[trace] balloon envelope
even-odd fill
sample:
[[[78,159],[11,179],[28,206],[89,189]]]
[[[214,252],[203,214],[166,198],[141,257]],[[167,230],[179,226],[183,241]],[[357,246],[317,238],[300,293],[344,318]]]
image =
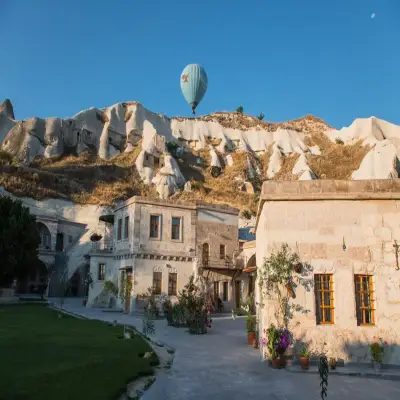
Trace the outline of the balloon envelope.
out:
[[[197,64],[188,64],[184,69],[181,75],[180,85],[184,98],[191,106],[194,115],[194,110],[201,101],[206,93],[208,82],[208,78],[204,68]]]

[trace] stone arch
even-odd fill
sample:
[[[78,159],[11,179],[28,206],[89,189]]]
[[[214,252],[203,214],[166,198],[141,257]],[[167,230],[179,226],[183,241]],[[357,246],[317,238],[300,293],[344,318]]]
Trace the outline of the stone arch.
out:
[[[51,234],[49,228],[42,222],[36,222],[41,242],[40,244],[40,248],[44,250],[50,250],[52,249],[52,245]]]
[[[157,266],[153,267],[153,272],[162,272],[162,267],[160,266]]]
[[[246,268],[256,266],[256,254],[253,254],[248,260],[246,264]]]

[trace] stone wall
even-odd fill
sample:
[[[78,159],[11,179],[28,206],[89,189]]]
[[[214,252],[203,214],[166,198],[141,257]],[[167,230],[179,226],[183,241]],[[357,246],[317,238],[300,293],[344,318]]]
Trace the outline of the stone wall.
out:
[[[357,361],[369,361],[369,344],[376,335],[389,343],[383,362],[400,364],[400,273],[396,256],[396,241],[400,242],[400,180],[388,181],[330,181],[281,183],[277,182],[264,182],[257,220],[257,240],[256,253],[258,269],[263,264],[263,260],[284,243],[288,243],[292,251],[298,253],[303,263],[310,266],[310,271],[302,277],[313,282],[315,273],[333,274],[335,316],[333,325],[317,325],[314,289],[307,291],[300,285],[296,290],[296,303],[301,305],[309,311],[307,315],[297,315],[292,322],[292,328],[297,338],[313,340],[313,350]],[[371,275],[373,280],[375,307],[375,326],[357,326],[354,281],[354,274]],[[274,302],[264,300],[265,306],[258,310],[261,322],[260,331],[274,320]]]

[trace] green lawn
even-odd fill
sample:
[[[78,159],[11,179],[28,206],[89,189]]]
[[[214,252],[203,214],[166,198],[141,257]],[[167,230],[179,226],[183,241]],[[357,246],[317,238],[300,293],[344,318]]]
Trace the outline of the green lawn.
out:
[[[142,358],[144,352],[151,351],[150,347],[141,337],[137,336],[130,340],[121,339],[123,332],[123,327],[112,327],[98,321],[82,320],[67,316],[59,319],[58,314],[42,305],[29,304],[0,306],[0,400],[24,399],[35,400],[105,400],[116,399],[123,391],[127,383],[139,376],[151,374],[152,370],[150,363],[154,364],[158,361],[155,356],[151,361]]]

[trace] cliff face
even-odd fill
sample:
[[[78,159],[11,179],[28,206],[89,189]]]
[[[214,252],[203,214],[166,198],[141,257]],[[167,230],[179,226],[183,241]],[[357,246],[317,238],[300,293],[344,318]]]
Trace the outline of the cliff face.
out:
[[[282,123],[265,122],[251,116],[235,113],[217,113],[196,118],[171,118],[149,111],[137,102],[119,103],[104,109],[92,108],[82,111],[70,118],[32,118],[21,121],[15,120],[11,102],[7,99],[0,108],[0,144],[3,156],[0,184],[11,191],[27,194],[23,187],[31,187],[31,195],[36,198],[35,187],[47,186],[44,197],[65,197],[77,201],[105,203],[134,194],[153,195],[163,197],[174,195],[189,199],[200,198],[211,201],[232,202],[236,206],[245,204],[264,179],[290,180],[297,179],[361,179],[398,177],[397,165],[400,146],[400,127],[375,118],[358,119],[350,126],[336,131],[318,118],[310,116]],[[108,193],[107,199],[95,194],[95,190]],[[35,174],[35,183],[29,184],[29,175]],[[4,153],[13,158],[12,163],[5,161]],[[88,188],[88,175],[93,181]],[[54,182],[48,188],[47,180]],[[227,198],[223,193],[232,193]]]

